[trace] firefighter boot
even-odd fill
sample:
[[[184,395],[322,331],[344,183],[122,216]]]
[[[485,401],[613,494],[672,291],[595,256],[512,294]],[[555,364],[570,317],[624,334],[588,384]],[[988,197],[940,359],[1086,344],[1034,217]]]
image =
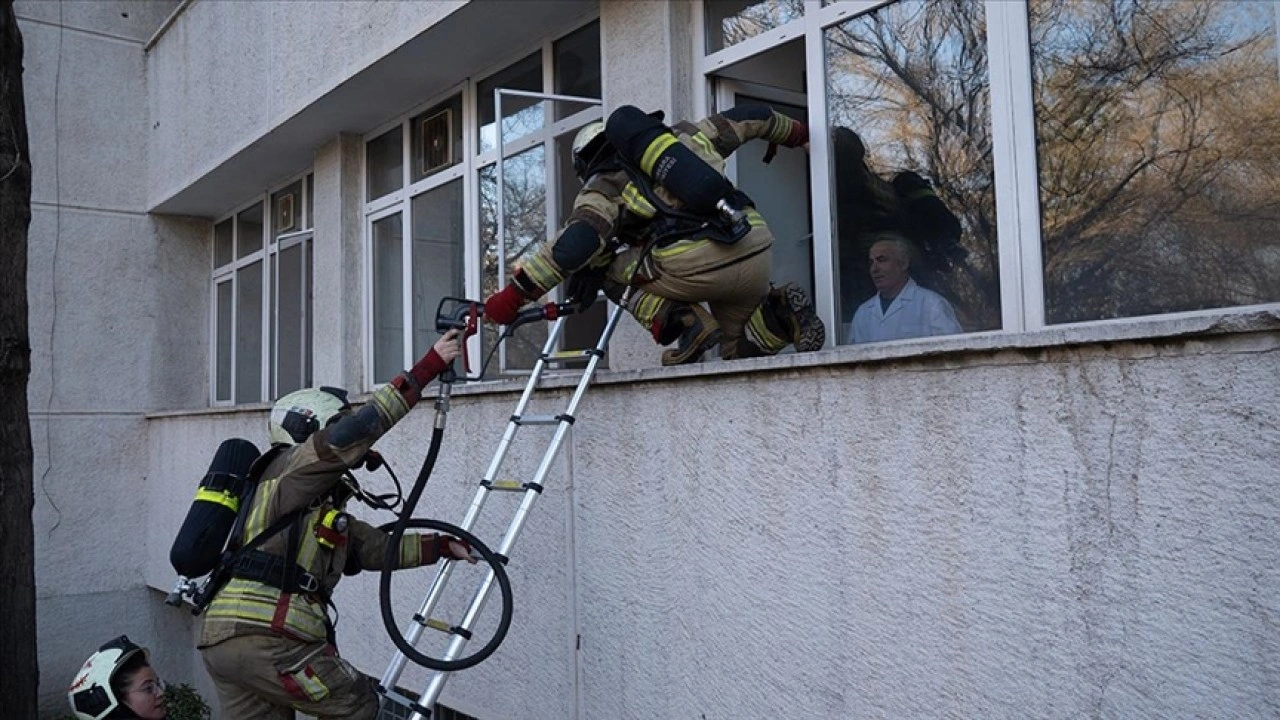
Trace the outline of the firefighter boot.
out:
[[[778,288],[771,288],[768,299],[776,318],[780,320],[797,352],[809,352],[821,349],[825,343],[825,325],[817,315],[813,304],[805,291],[793,282]]]
[[[667,366],[699,362],[706,350],[717,344],[720,340],[722,332],[715,318],[699,304],[676,304],[666,313],[659,331],[655,334],[655,338],[661,345],[676,342],[676,347],[664,351],[661,358],[662,365]]]

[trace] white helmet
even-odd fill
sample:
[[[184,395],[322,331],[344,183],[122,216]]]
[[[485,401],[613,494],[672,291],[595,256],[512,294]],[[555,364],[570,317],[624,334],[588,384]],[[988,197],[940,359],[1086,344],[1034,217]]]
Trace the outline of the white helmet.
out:
[[[594,121],[582,127],[575,136],[572,143],[573,160],[575,172],[581,180],[585,181],[587,172],[592,162],[606,141],[604,137],[605,123],[601,121]]]
[[[313,433],[327,425],[332,419],[350,408],[346,391],[338,388],[323,386],[319,388],[308,388],[295,391],[277,400],[269,416],[268,427],[269,440],[273,444],[295,445],[304,441]]]
[[[116,710],[123,707],[121,699],[117,697],[111,686],[111,681],[117,671],[138,653],[142,653],[145,662],[149,665],[149,654],[147,650],[131,642],[126,636],[122,635],[100,647],[98,651],[87,659],[73,681],[68,691],[68,700],[78,720],[102,720],[117,714]],[[124,715],[132,718],[133,714],[125,710]]]

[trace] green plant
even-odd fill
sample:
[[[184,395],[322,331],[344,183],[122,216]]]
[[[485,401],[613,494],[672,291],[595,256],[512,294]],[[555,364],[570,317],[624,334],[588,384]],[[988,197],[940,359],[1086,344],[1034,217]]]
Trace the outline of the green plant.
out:
[[[192,687],[186,684],[170,684],[165,691],[165,703],[168,720],[211,720],[212,716],[210,707]]]

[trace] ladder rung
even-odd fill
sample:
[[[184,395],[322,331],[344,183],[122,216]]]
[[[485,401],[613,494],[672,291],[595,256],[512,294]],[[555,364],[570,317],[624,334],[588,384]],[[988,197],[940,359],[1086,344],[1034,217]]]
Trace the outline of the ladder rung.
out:
[[[460,636],[470,640],[472,635],[470,631],[442,620],[432,618],[424,619],[419,615],[415,615],[414,620],[418,622],[422,626],[446,633]]]
[[[520,425],[553,425],[558,423],[563,418],[567,418],[568,415],[511,415],[511,422]]]
[[[587,349],[555,351],[541,356],[544,361],[553,362],[563,362],[595,356],[603,356],[605,352],[594,348]]]
[[[490,489],[490,490],[512,492],[523,492],[529,490],[533,490],[539,493],[543,492],[543,486],[536,483],[524,483],[514,480],[499,480],[497,481],[482,481],[482,485]]]

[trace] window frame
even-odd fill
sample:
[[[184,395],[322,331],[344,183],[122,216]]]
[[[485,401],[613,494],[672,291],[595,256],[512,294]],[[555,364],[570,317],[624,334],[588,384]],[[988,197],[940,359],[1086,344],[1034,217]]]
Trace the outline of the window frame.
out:
[[[279,375],[279,311],[278,300],[280,251],[302,245],[304,277],[314,279],[314,269],[306,269],[307,244],[311,243],[311,256],[314,257],[314,225],[309,199],[314,182],[313,170],[307,169],[247,200],[214,220],[210,233],[209,265],[210,269],[209,304],[209,406],[214,407],[233,407],[274,401]],[[239,270],[261,262],[262,296],[259,369],[260,373],[259,396],[257,400],[241,401],[236,398],[237,360],[240,350],[236,342],[239,319]],[[231,331],[229,398],[218,399],[218,288],[225,283],[231,283],[230,325]],[[300,230],[273,235],[273,195],[298,183],[300,197],[295,200],[294,212],[298,214]],[[238,215],[260,203],[262,228],[261,247],[243,257],[237,257],[240,239]],[[216,267],[216,227],[229,220],[232,227],[232,260]],[[301,305],[303,340],[300,350],[301,374],[304,386],[309,382],[308,373],[311,343],[306,334],[311,322],[305,297]]]
[[[984,0],[990,101],[1001,322],[1000,329],[965,333],[960,336],[1011,335],[1071,327],[1109,326],[1168,318],[1220,315],[1225,312],[1278,305],[1267,303],[1052,324],[1047,323],[1029,18],[1026,4],[995,0]],[[803,17],[730,46],[710,53],[706,30],[707,0],[696,0],[693,11],[694,47],[694,106],[716,113],[725,78],[717,76],[723,69],[802,37],[810,124],[814,128],[829,127],[825,47],[826,29],[900,0],[841,0],[825,5],[819,0],[805,0]],[[835,328],[839,317],[830,169],[833,161],[828,134],[818,131],[810,139],[815,307],[828,328]],[[880,342],[875,345],[916,342],[925,352],[932,344],[915,339]],[[1277,32],[1280,36],[1280,3],[1273,3],[1277,14]],[[827,348],[839,346],[837,330]]]
[[[372,140],[399,126],[402,133],[402,184],[399,190],[363,203],[362,317],[364,321],[363,387],[371,390],[391,379],[377,380],[374,363],[373,312],[373,222],[400,211],[402,232],[402,272],[401,309],[405,334],[401,362],[406,368],[413,364],[412,265],[412,203],[417,196],[462,179],[463,209],[464,295],[475,299],[484,287],[481,238],[480,197],[481,173],[492,166],[500,184],[501,166],[507,159],[538,146],[544,146],[545,216],[548,233],[554,232],[559,198],[555,149],[556,139],[604,115],[600,105],[581,110],[556,121],[554,102],[543,102],[542,126],[503,145],[481,152],[479,137],[480,84],[536,51],[541,57],[542,88],[555,88],[555,43],[600,20],[595,14],[558,29],[554,34],[512,49],[500,60],[362,135],[362,149]],[[462,161],[411,184],[412,122],[413,118],[461,94]],[[481,334],[468,339],[467,352],[473,360],[472,372],[477,371],[483,355]],[[491,371],[512,375],[530,372],[522,369],[506,370],[505,348],[499,352]],[[501,127],[501,96],[510,92],[503,88],[495,88],[495,122]],[[362,194],[367,183],[367,152],[361,151]],[[505,279],[505,256],[499,256],[499,283]],[[566,97],[542,91],[539,96]]]

